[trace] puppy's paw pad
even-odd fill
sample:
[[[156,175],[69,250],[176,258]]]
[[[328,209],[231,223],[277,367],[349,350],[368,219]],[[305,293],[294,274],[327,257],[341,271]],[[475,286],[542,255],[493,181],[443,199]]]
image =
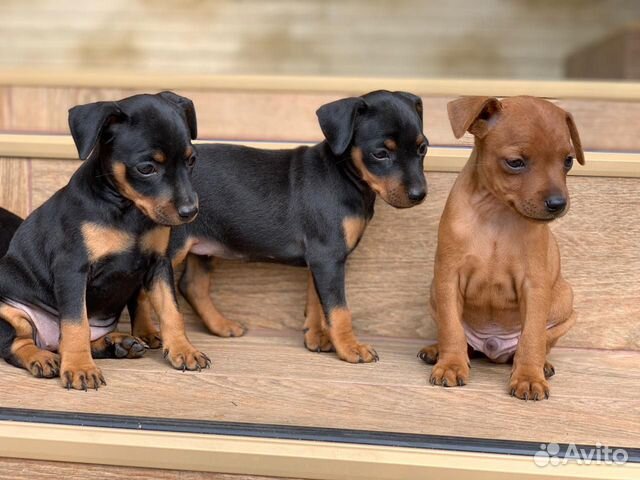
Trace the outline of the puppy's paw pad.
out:
[[[536,375],[519,375],[513,375],[509,387],[509,394],[523,400],[532,400],[536,401],[550,398],[549,397],[549,386],[547,382],[543,377]]]
[[[334,351],[334,347],[327,333],[323,331],[308,329],[310,330],[305,331],[304,338],[304,344],[307,349],[313,352],[329,352]]]
[[[60,371],[60,356],[52,352],[41,350],[34,355],[30,360],[28,367],[28,369],[33,376],[39,378],[53,378],[58,376]]]
[[[62,380],[63,388],[81,390],[87,391],[89,389],[97,389],[106,384],[106,382],[99,368],[93,364],[87,363],[89,364],[83,365],[63,366],[60,375]]]
[[[429,381],[430,385],[438,385],[446,387],[463,386],[467,384],[470,376],[470,368],[466,362],[460,361],[462,362],[437,362],[434,366],[431,373]]]
[[[438,345],[436,344],[422,348],[418,354],[418,358],[419,358],[426,363],[431,365],[435,365],[438,361],[439,353]]]
[[[357,344],[350,345],[345,348],[342,348],[337,351],[339,358],[350,363],[370,363],[379,361],[379,357],[376,351],[369,345],[355,343]]]

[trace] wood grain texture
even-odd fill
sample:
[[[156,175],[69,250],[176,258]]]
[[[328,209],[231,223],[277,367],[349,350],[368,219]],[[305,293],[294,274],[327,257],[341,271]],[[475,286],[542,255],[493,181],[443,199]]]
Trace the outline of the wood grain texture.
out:
[[[226,91],[188,90],[176,91],[192,99],[197,108],[199,137],[203,139],[210,138],[232,140],[297,141],[317,141],[323,138],[314,112],[323,104],[353,94],[352,92],[302,92]],[[12,132],[68,133],[67,110],[75,105],[100,100],[112,100],[143,92],[144,90],[47,87],[7,87],[11,108],[3,129]],[[601,100],[564,99],[557,102],[564,108],[572,112],[580,131],[584,148],[591,150],[627,151],[640,150],[640,138],[637,134],[637,120],[640,116],[640,102],[628,102]],[[460,141],[454,138],[447,118],[446,103],[455,97],[424,95],[424,129],[432,145],[472,145],[471,135],[465,135]]]
[[[640,349],[640,289],[635,288],[640,282],[640,214],[637,207],[640,196],[640,179],[582,177],[574,176],[569,179],[572,206],[570,213],[551,225],[560,243],[564,275],[574,288],[578,323],[559,343],[565,346],[620,349]],[[397,210],[378,200],[375,216],[358,247],[349,260],[347,283],[348,300],[353,312],[356,333],[407,337],[436,338],[435,326],[429,317],[427,302],[432,273],[439,219],[456,174],[429,173],[429,195],[425,203],[412,209]],[[215,265],[212,295],[219,309],[230,318],[254,327],[302,329],[306,289],[306,273],[304,269],[268,264],[219,261]],[[79,162],[33,159],[33,203],[35,208],[66,183]],[[185,303],[182,310],[191,312]]]
[[[0,158],[0,206],[24,217],[30,212],[30,159],[8,158]]]
[[[86,464],[57,462],[4,458],[0,458],[0,480],[57,480],[61,479],[74,480],[118,480],[122,479],[135,480],[280,480],[275,477],[263,477],[200,472],[193,472],[127,467]]]
[[[11,97],[10,92],[10,87],[0,86],[0,130],[7,130],[10,126],[10,120],[11,114],[10,101]]]
[[[602,99],[620,101],[640,101],[640,84],[632,82],[606,81],[583,81],[527,79],[463,78],[425,78],[370,76],[342,76],[270,74],[204,74],[164,71],[159,74],[149,72],[141,73],[134,70],[102,69],[98,68],[53,70],[38,68],[8,68],[0,71],[0,86],[23,86],[53,88],[94,88],[139,89],[151,91],[170,88],[182,90],[287,92],[345,92],[351,95],[378,89],[416,91],[428,96],[488,95],[497,96],[529,95],[550,98]]]
[[[183,373],[172,369],[163,359],[160,350],[149,351],[144,358],[135,360],[98,360],[109,385],[97,391],[69,392],[60,387],[59,380],[34,379],[25,371],[0,363],[0,374],[3,387],[0,402],[3,406],[74,412],[107,413],[172,418],[309,426],[530,441],[594,443],[627,447],[640,447],[640,408],[636,397],[640,386],[640,372],[631,366],[640,362],[640,352],[556,348],[549,357],[558,371],[551,381],[551,398],[547,401],[526,403],[509,396],[506,391],[510,367],[473,359],[470,384],[462,388],[437,388],[426,383],[430,368],[415,357],[423,341],[375,337],[363,339],[374,345],[381,357],[379,364],[353,365],[342,362],[333,354],[315,354],[304,349],[301,334],[254,329],[243,338],[221,339],[199,331],[189,333],[194,344],[212,357],[213,368],[199,373]],[[471,415],[481,404],[482,415]]]

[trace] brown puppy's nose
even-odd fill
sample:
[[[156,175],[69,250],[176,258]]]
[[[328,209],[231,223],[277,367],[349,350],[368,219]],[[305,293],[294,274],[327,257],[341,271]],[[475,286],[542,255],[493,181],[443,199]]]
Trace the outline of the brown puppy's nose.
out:
[[[567,201],[565,197],[559,196],[549,196],[545,201],[545,205],[548,212],[553,213],[558,213],[563,211],[567,205]]]
[[[178,208],[178,212],[179,216],[183,219],[189,219],[194,217],[198,212],[198,206],[195,204],[186,204],[188,205],[183,205]]]
[[[426,191],[424,188],[420,187],[415,187],[408,190],[408,198],[413,202],[419,202],[423,200],[426,196]]]

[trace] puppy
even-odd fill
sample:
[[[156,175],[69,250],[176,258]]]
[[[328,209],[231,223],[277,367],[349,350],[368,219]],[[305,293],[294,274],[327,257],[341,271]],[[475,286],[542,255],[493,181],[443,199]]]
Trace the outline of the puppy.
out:
[[[312,147],[276,151],[226,145],[198,145],[200,160],[193,172],[194,186],[200,197],[201,212],[195,222],[173,229],[169,251],[174,265],[187,263],[178,287],[212,333],[222,336],[236,336],[245,333],[241,326],[228,320],[216,309],[209,296],[211,259],[216,257],[275,262],[305,267],[310,270],[306,311],[305,344],[310,351],[336,351],[340,359],[353,363],[372,362],[379,358],[373,347],[359,342],[353,332],[351,313],[347,306],[345,288],[345,262],[358,243],[373,215],[376,194],[396,208],[412,207],[422,202],[426,195],[426,183],[422,164],[429,143],[423,133],[422,101],[414,95],[402,92],[376,91],[360,97],[342,99],[323,106],[316,112],[326,140]]]
[[[148,328],[142,340],[115,331],[119,316],[129,300],[135,299],[140,289],[146,292],[160,317],[163,343],[166,354],[174,368],[194,370],[209,366],[209,359],[191,345],[184,332],[183,320],[177,309],[171,264],[166,254],[171,226],[194,220],[199,202],[189,179],[196,155],[190,140],[196,138],[196,117],[192,102],[168,91],[156,95],[138,95],[116,102],[100,102],[74,107],[69,111],[69,125],[81,159],[86,160],[74,174],[68,184],[32,213],[18,228],[5,255],[0,261],[0,354],[8,363],[27,370],[36,377],[61,377],[63,386],[76,389],[98,388],[106,383],[92,357],[139,357],[145,352],[143,340],[155,340],[157,332]]]
[[[22,222],[22,218],[5,209],[0,208],[0,258],[4,255],[8,249],[11,239]]]
[[[468,346],[496,362],[514,361],[508,391],[520,399],[540,400],[549,396],[548,377],[554,374],[554,367],[545,360],[548,352],[576,321],[571,286],[561,277],[559,249],[548,223],[569,211],[569,199],[566,180],[575,158],[584,165],[584,155],[577,129],[571,114],[545,100],[531,97],[517,97],[501,100],[485,97],[466,97],[448,103],[448,112],[454,135],[459,138],[467,131],[475,136],[475,145],[469,160],[454,184],[440,222],[433,282],[431,288],[431,308],[438,330],[438,344],[422,349],[419,355],[425,362],[434,364],[430,378],[431,384],[447,386],[465,385],[469,379]]]

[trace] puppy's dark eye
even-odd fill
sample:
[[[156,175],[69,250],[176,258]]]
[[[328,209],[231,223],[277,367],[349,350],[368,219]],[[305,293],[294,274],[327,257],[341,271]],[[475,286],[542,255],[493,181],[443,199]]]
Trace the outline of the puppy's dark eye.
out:
[[[189,167],[193,167],[196,161],[196,157],[195,155],[191,155],[186,161],[187,166]]]
[[[140,174],[147,176],[151,175],[157,172],[157,170],[154,164],[149,162],[145,163],[143,163],[136,166],[136,168]]]
[[[382,149],[378,150],[377,150],[371,154],[375,159],[380,160],[384,160],[389,158],[389,154],[387,150]]]
[[[567,171],[572,169],[574,159],[573,156],[570,155],[566,157],[566,158],[564,161],[564,167]]]
[[[512,170],[515,171],[519,171],[523,170],[526,166],[526,162],[522,159],[521,158],[518,158],[514,159],[509,159],[505,160],[506,165]]]
[[[422,156],[426,155],[428,147],[427,143],[425,142],[418,147],[418,153],[421,157]]]

